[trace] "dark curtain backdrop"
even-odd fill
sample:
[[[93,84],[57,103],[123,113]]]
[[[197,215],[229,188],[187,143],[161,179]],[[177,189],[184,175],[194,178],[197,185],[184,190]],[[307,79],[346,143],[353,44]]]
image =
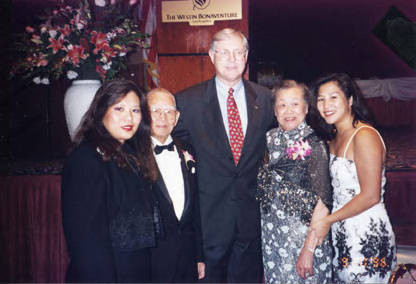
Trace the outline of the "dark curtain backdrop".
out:
[[[3,251],[0,256],[1,260],[1,275],[0,282],[23,282],[54,283],[63,282],[68,261],[66,246],[62,229],[61,212],[60,187],[61,177],[57,175],[44,175],[40,176],[18,176],[0,177],[0,223],[2,246]]]

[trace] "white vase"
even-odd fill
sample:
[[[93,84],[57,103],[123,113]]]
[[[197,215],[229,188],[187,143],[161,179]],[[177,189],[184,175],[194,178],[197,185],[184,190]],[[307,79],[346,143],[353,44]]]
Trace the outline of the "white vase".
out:
[[[78,130],[79,125],[84,115],[88,109],[94,97],[96,92],[100,88],[101,84],[99,80],[74,80],[71,85],[67,90],[65,94],[64,103],[64,110],[68,129],[71,140],[73,140]]]

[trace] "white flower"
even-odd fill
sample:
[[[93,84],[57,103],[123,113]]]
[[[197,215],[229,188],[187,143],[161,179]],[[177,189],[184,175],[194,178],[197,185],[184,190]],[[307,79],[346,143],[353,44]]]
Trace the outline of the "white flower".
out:
[[[49,34],[51,38],[55,38],[57,34],[57,31],[55,30],[49,30]]]
[[[267,245],[266,244],[265,249],[266,254],[270,255],[272,252],[272,251],[269,245]]]
[[[283,268],[287,271],[290,271],[292,268],[292,264],[284,264]]]
[[[110,40],[116,37],[118,35],[114,32],[109,32],[106,34],[106,38],[109,40]]]
[[[126,54],[126,52],[120,52],[119,55],[121,57],[125,56]]]
[[[95,5],[101,7],[105,7],[106,3],[106,1],[104,0],[94,0]]]
[[[327,266],[327,263],[323,263],[319,266],[320,270],[325,271]]]
[[[78,73],[72,70],[69,70],[67,73],[67,78],[71,80],[76,78],[78,77]]]
[[[44,26],[42,26],[40,30],[41,34],[45,33],[47,30],[48,29]]]
[[[281,229],[284,233],[287,233],[289,231],[289,227],[287,226],[282,226]]]
[[[82,30],[84,28],[84,24],[80,22],[79,21],[76,25],[76,26],[78,30]]]
[[[33,82],[36,84],[40,84],[41,82],[40,77],[35,77],[34,79],[33,77]]]
[[[48,78],[44,78],[42,79],[41,79],[40,83],[44,84],[45,85],[49,85],[50,83],[49,79]]]
[[[271,261],[269,261],[268,263],[267,261],[267,266],[271,269],[273,269],[275,265],[275,263]]]
[[[287,257],[288,255],[287,251],[285,249],[281,248],[278,250],[279,255],[282,257]]]
[[[276,213],[277,217],[280,219],[284,219],[284,212],[281,210],[277,210]]]
[[[279,157],[280,153],[279,152],[275,152],[272,154],[274,159],[277,159]]]
[[[112,62],[111,61],[107,63],[108,64],[103,65],[103,69],[105,70],[109,70],[111,67]]]
[[[318,257],[322,257],[323,255],[323,253],[321,249],[320,248],[316,248],[315,253],[316,256]]]
[[[269,230],[272,230],[273,228],[273,224],[271,223],[267,223],[267,225],[266,225]]]

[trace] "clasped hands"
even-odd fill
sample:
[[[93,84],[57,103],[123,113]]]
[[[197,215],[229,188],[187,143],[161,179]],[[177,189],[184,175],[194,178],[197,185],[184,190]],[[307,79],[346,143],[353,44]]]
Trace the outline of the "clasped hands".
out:
[[[303,279],[305,279],[313,275],[313,264],[314,250],[316,246],[320,246],[325,238],[325,237],[329,231],[331,224],[327,219],[323,218],[312,222],[311,222],[305,243],[298,257],[296,265],[296,269],[299,276]]]
[[[317,240],[317,245],[320,246],[324,240],[329,231],[331,226],[331,221],[330,223],[326,216],[325,217],[315,221],[312,221],[309,227],[309,231],[312,231]]]

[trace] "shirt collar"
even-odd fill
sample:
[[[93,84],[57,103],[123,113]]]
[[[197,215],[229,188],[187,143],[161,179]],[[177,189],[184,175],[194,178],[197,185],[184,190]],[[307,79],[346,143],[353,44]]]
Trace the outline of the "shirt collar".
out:
[[[218,77],[215,77],[215,79],[216,85],[219,90],[221,94],[225,94],[228,95],[228,90],[229,92],[230,87],[225,84],[218,79]],[[240,90],[243,86],[243,81],[241,78],[240,81],[238,83],[231,87],[232,88],[234,89],[234,96],[238,94]]]
[[[152,136],[151,138],[152,140],[153,147],[157,145],[162,146],[170,144],[173,140],[171,136],[169,134],[169,136],[164,143],[159,142],[157,139]]]

